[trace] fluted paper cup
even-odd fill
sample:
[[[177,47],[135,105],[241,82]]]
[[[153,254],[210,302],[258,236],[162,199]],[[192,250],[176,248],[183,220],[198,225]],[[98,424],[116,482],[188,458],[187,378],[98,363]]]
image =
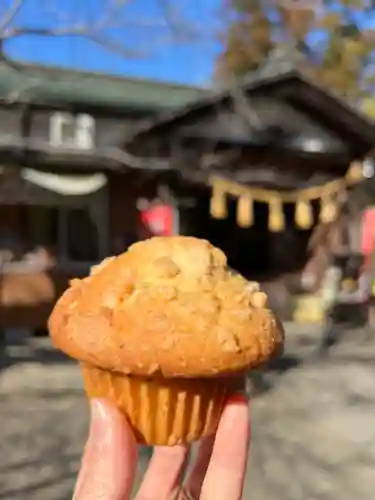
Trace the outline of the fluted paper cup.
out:
[[[82,368],[85,388],[89,398],[105,398],[111,400],[127,418],[132,427],[139,444],[172,446],[178,444],[191,442],[215,433],[226,398],[238,387],[238,379],[228,378],[185,379],[177,378],[148,378],[136,376],[129,376],[96,368],[85,364]]]

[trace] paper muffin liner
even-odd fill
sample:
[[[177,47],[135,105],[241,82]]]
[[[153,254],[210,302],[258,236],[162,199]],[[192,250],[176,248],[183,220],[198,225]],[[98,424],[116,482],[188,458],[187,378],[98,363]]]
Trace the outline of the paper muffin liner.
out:
[[[85,364],[82,368],[85,388],[89,398],[105,398],[111,400],[127,418],[133,429],[138,443],[152,445],[165,445],[170,446],[194,441],[214,433],[218,424],[225,400],[231,392],[235,391],[238,386],[238,380],[224,378],[188,379],[172,378],[168,379],[160,378],[148,378],[136,376],[129,376],[96,368]]]

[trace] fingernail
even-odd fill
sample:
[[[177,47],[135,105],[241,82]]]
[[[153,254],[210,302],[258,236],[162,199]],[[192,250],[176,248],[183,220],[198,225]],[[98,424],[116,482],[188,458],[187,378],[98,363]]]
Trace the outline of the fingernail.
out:
[[[90,401],[91,416],[90,425],[90,435],[93,431],[98,430],[95,428],[99,427],[100,429],[103,418],[103,411],[102,404],[101,400],[94,399]]]
[[[248,400],[245,394],[241,392],[237,392],[231,395],[230,395],[227,401],[227,404],[247,404],[248,402]]]
[[[228,398],[223,414],[222,419],[220,424],[222,429],[233,429],[234,425],[236,429],[239,426],[247,427],[249,422],[249,402],[245,395],[241,393],[234,393]]]
[[[80,471],[77,481],[73,498],[73,500],[76,500],[81,497],[81,493],[86,486],[87,479],[90,475],[90,470],[95,462],[95,458],[103,445],[105,441],[106,423],[108,416],[106,410],[106,406],[104,401],[96,399],[90,400],[90,426],[88,439],[86,443]]]
[[[102,446],[105,442],[109,427],[108,423],[108,415],[107,406],[105,401],[98,399],[94,399],[90,401],[90,424],[88,438],[86,445],[86,450],[90,449],[91,453],[95,448]]]
[[[105,437],[110,427],[108,421],[109,419],[107,407],[105,401],[98,399],[94,399],[90,401],[90,423],[89,434],[88,439],[86,444],[86,448],[92,451],[105,443]]]
[[[93,435],[96,438],[103,433],[106,429],[106,424],[109,418],[106,406],[106,403],[102,400],[98,399],[94,399],[90,401],[91,413],[91,418],[89,436],[89,440]]]
[[[96,447],[96,440],[101,431],[102,427],[101,420],[102,422],[102,413],[101,402],[98,400],[90,400],[90,426],[89,433],[81,463],[81,466],[77,480],[73,496],[73,500],[78,500],[81,496],[82,491],[85,486],[87,478],[90,473],[90,464],[92,452]]]

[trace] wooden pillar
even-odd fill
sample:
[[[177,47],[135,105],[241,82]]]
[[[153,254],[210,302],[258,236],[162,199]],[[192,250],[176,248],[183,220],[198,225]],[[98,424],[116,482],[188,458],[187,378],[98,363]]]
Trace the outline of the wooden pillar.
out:
[[[108,256],[110,252],[109,247],[109,225],[108,208],[109,198],[107,189],[102,189],[91,201],[88,207],[90,217],[97,230],[98,240],[99,259],[101,260]]]
[[[65,262],[69,260],[68,251],[69,247],[68,246],[68,231],[67,208],[64,206],[60,206],[58,209],[58,257],[61,262]]]
[[[108,236],[109,240],[109,253],[117,253],[123,251],[128,243],[137,238],[138,220],[137,200],[141,195],[141,190],[136,178],[128,176],[113,173],[109,176],[108,191],[108,195],[110,202],[108,205],[109,212],[108,216],[109,222]]]

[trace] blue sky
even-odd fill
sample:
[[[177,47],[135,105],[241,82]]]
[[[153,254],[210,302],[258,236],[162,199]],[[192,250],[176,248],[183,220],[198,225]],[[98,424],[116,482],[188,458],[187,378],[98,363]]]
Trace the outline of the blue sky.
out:
[[[211,77],[214,58],[220,48],[212,35],[216,27],[213,22],[214,16],[217,20],[219,0],[175,0],[184,16],[196,27],[199,37],[195,40],[188,43],[175,43],[175,38],[171,36],[169,28],[155,27],[138,29],[145,24],[160,22],[163,18],[155,0],[129,0],[128,6],[123,11],[121,22],[126,22],[127,26],[111,29],[110,37],[117,37],[125,45],[142,48],[142,58],[127,59],[105,50],[96,44],[82,38],[74,37],[49,38],[43,37],[23,37],[12,40],[6,46],[7,53],[14,58],[83,69],[187,83],[198,84],[208,84]],[[24,5],[13,24],[32,26],[69,26],[79,21],[93,24],[101,19],[102,0],[31,0],[24,0]],[[11,4],[10,0],[0,0],[0,9],[6,4]]]
[[[132,59],[121,57],[84,38],[74,37],[22,37],[10,40],[6,46],[7,53],[16,59],[102,72],[194,84],[208,85],[211,79],[215,57],[221,51],[215,35],[220,28],[220,10],[223,0],[122,0],[126,5],[110,22],[109,36],[123,45],[133,49],[141,47],[143,57]],[[21,8],[11,26],[58,27],[72,26],[78,22],[94,26],[102,20],[103,5],[113,3],[117,0],[24,0]],[[160,9],[162,3],[178,6],[178,16],[174,13],[172,26],[178,26],[179,19],[184,18],[183,27],[193,26],[195,31],[195,40],[190,35],[187,42],[176,43],[176,38],[172,36],[169,28],[160,24],[164,18]],[[15,0],[0,0],[0,24],[1,15]],[[375,28],[375,15],[361,19],[364,25]]]

